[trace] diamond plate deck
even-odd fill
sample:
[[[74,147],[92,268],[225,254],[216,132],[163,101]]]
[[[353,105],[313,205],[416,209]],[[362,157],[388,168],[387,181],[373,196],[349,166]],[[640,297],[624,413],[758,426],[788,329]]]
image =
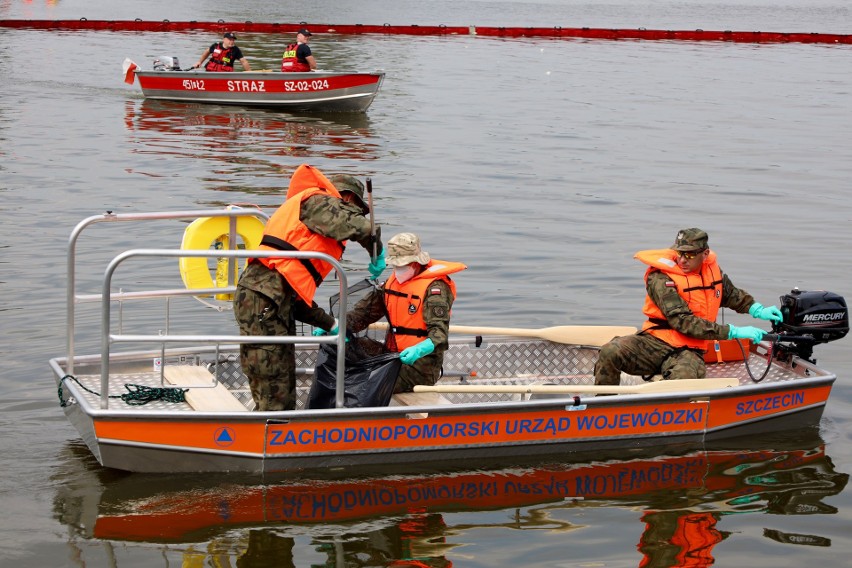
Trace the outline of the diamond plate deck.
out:
[[[553,343],[540,340],[496,339],[477,347],[474,343],[454,343],[446,353],[444,363],[445,374],[440,384],[499,385],[524,385],[536,383],[563,385],[593,385],[593,368],[599,351],[595,348]],[[201,356],[195,358],[205,367],[250,411],[254,406],[246,377],[241,371],[238,353],[220,355],[219,361]],[[297,350],[297,368],[310,370],[297,376],[297,410],[306,410],[316,356],[316,349],[307,348]],[[127,392],[125,385],[139,385],[155,388],[167,388],[171,385],[162,385],[159,372],[152,371],[143,373],[114,374],[110,380],[110,395],[115,396]],[[444,396],[453,403],[487,403],[525,400],[524,395],[495,393],[451,393]],[[144,405],[130,405],[117,398],[110,400],[110,408],[142,412],[157,410],[174,411],[191,411],[189,404],[153,401]],[[708,377],[737,377],[743,385],[752,381],[742,361],[707,365]],[[91,392],[82,393],[87,401],[95,407],[99,402],[100,375],[79,375],[76,379]],[[763,381],[768,383],[787,380],[798,375],[793,371],[774,364]],[[759,379],[766,367],[766,357],[752,352],[748,361],[752,372]],[[623,375],[621,384],[626,385],[641,384],[642,377]],[[165,364],[179,364],[168,360]]]

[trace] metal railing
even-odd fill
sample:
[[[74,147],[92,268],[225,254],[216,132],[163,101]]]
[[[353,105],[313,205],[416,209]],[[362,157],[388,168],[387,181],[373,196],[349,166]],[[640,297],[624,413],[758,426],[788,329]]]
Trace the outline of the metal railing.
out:
[[[103,301],[102,305],[101,322],[102,331],[101,340],[101,354],[103,359],[101,370],[101,408],[107,408],[109,380],[109,357],[112,343],[152,343],[161,345],[163,350],[168,343],[229,344],[278,344],[311,342],[316,343],[337,343],[338,353],[344,353],[345,345],[345,333],[325,336],[255,336],[231,335],[111,334],[111,301]],[[346,300],[347,279],[342,266],[335,258],[323,253],[292,251],[265,251],[255,250],[209,251],[161,249],[133,249],[120,254],[111,261],[106,270],[103,285],[103,298],[109,298],[112,278],[118,267],[127,260],[136,257],[154,257],[169,258],[192,257],[215,258],[278,258],[317,259],[327,262],[333,266],[338,275],[341,291],[340,303],[339,330],[346,330]],[[341,356],[337,358],[336,407],[344,407],[344,393],[343,384],[345,357]]]
[[[321,253],[292,251],[240,250],[137,249],[124,251],[110,261],[105,272],[101,294],[76,294],[77,242],[81,233],[88,227],[97,223],[226,217],[231,217],[229,245],[236,247],[236,218],[243,216],[269,217],[265,213],[252,209],[229,209],[214,211],[185,211],[157,213],[115,214],[111,212],[87,218],[79,223],[72,232],[69,241],[67,264],[67,374],[73,374],[76,325],[76,303],[101,302],[101,408],[107,409],[109,397],[110,354],[113,345],[120,343],[150,343],[160,345],[163,353],[168,343],[194,343],[208,345],[237,344],[336,343],[340,354],[345,352],[345,334],[318,336],[266,336],[212,335],[134,334],[112,333],[112,301],[145,300],[156,298],[167,299],[178,296],[200,296],[233,292],[234,286],[205,289],[168,289],[111,293],[113,276],[119,267],[129,259],[144,257],[175,258],[197,257],[204,258],[227,258],[229,263],[228,275],[233,274],[233,263],[242,258],[280,258],[317,259],[330,263],[336,272],[340,288],[340,303],[339,330],[345,330],[347,278],[341,264],[331,256]],[[337,360],[336,407],[344,407],[343,383],[345,358],[341,355]]]

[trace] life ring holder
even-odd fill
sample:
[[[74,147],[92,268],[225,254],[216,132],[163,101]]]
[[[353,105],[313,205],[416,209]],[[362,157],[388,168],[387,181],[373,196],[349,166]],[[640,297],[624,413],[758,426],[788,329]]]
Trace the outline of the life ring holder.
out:
[[[203,217],[196,219],[188,225],[184,232],[181,244],[181,250],[238,249],[236,248],[258,249],[263,235],[265,223],[249,212],[237,217]],[[206,257],[179,257],[179,269],[182,280],[187,289],[201,289],[220,288],[235,284],[247,261],[240,267],[238,263],[233,263],[234,271],[230,280],[228,276],[229,258],[218,258],[215,279],[212,274]],[[236,246],[230,244],[231,219],[235,220],[236,234],[243,242]],[[233,295],[228,293],[214,295],[216,300],[229,301],[233,299]],[[209,306],[200,296],[195,296],[200,301]]]

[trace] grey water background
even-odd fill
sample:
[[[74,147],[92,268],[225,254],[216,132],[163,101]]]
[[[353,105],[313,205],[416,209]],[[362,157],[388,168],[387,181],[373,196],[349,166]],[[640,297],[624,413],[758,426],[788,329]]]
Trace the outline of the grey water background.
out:
[[[668,246],[680,227],[706,228],[725,272],[766,305],[793,288],[830,290],[852,299],[852,209],[848,195],[852,171],[850,46],[788,45],[387,36],[315,36],[311,44],[322,69],[386,70],[384,88],[365,116],[296,117],[261,110],[145,102],[138,87],[122,83],[121,61],[128,56],[147,69],[158,55],[176,55],[186,67],[216,38],[213,34],[44,31],[0,29],[0,208],[2,212],[0,420],[0,566],[287,566],[285,557],[241,557],[240,543],[256,538],[286,538],[294,566],[345,565],[327,546],[348,550],[346,565],[379,565],[377,535],[392,535],[405,516],[302,528],[274,522],[210,530],[179,543],[133,542],[93,538],[80,510],[102,512],[101,497],[138,485],[190,486],[192,478],[124,476],[98,468],[59,408],[47,359],[64,354],[65,245],[77,221],[106,210],[129,212],[217,207],[230,203],[252,203],[271,210],[281,202],[289,175],[299,163],[374,178],[376,210],[387,236],[402,230],[417,232],[434,257],[464,261],[470,269],[459,276],[454,323],[535,328],[567,324],[640,324],[642,267],[631,257],[638,249]],[[0,1],[0,19],[114,19],[460,25],[628,27],[852,33],[851,8],[837,0],[742,1],[473,1],[248,2],[236,9],[212,2]],[[548,514],[578,530],[526,530],[507,521],[537,514],[536,507],[444,512],[437,539],[424,541],[426,565],[638,566],[642,514],[663,505],[651,499],[551,508]],[[761,510],[721,517],[716,527],[728,536],[711,551],[718,566],[847,565],[852,549],[852,489],[846,487],[808,515]],[[848,338],[816,349],[819,363],[839,375],[818,431],[755,438],[750,449],[811,448],[815,434],[837,473],[852,473],[852,350]],[[255,68],[275,67],[287,37],[244,33],[238,41]],[[148,246],[119,231],[102,232],[91,248]],[[358,278],[367,260],[363,251],[350,250],[346,262]],[[774,531],[815,537],[780,541],[766,536]],[[166,246],[179,246],[179,233],[159,235]],[[696,509],[714,510],[719,504],[696,497]],[[726,313],[727,321],[751,325],[750,319]]]

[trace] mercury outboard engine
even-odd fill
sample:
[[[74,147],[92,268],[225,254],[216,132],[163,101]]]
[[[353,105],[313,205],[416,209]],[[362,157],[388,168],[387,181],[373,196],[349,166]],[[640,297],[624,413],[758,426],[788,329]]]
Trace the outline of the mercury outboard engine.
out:
[[[181,71],[177,57],[169,56],[159,56],[153,63],[153,67],[155,71]]]
[[[803,291],[795,288],[790,293],[780,297],[780,309],[783,315],[782,322],[772,325],[773,333],[765,338],[776,342],[781,352],[796,355],[804,359],[811,360],[814,345],[833,341],[843,338],[849,331],[849,314],[844,298],[831,292],[823,291]]]

